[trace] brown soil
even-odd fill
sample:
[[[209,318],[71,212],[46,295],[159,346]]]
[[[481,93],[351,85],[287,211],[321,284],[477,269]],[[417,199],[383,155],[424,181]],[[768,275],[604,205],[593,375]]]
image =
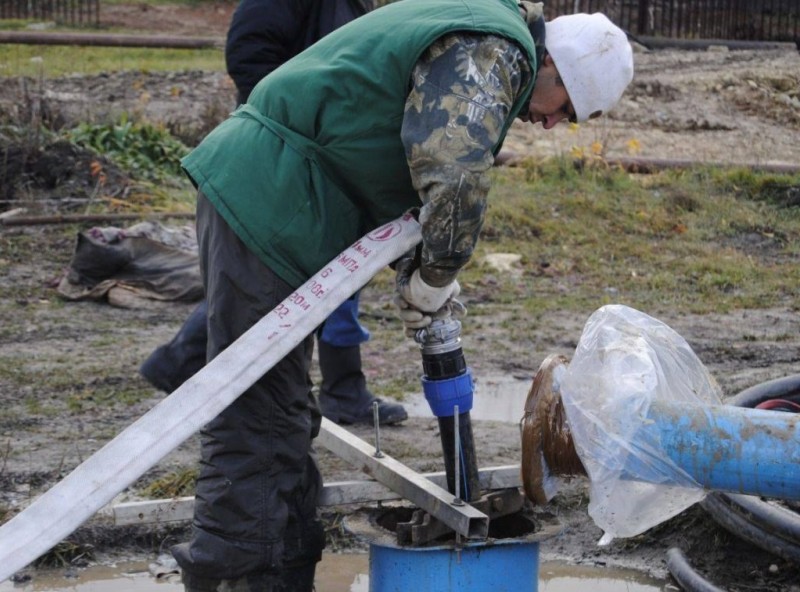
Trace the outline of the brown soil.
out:
[[[188,2],[182,5],[156,5],[147,3],[113,4],[103,5],[100,17],[100,28],[122,29],[135,33],[182,36],[205,37],[224,37],[233,12],[236,6],[236,2]]]
[[[62,303],[52,288],[71,258],[77,227],[3,228],[0,238],[0,282],[2,286],[0,338],[0,401],[0,514],[12,515],[161,399],[136,371],[143,358],[175,333],[192,306],[180,304],[141,309],[121,309],[94,303]],[[516,124],[505,146],[523,156],[541,156],[573,150],[591,153],[593,142],[602,141],[604,156],[627,155],[638,145],[638,156],[702,161],[800,164],[799,56],[794,50],[681,52],[673,51],[636,52],[637,76],[625,99],[609,118],[571,130],[568,126],[549,132]],[[601,534],[586,514],[586,482],[577,478],[551,505],[536,511],[559,519],[565,527],[561,535],[542,544],[544,557],[582,564],[632,567],[664,578],[666,548],[678,544],[718,586],[732,591],[799,592],[800,567],[745,543],[718,527],[698,506],[646,534],[601,548],[595,544]],[[195,72],[166,74],[123,72],[110,75],[49,80],[41,98],[45,111],[65,122],[105,116],[130,109],[154,121],[165,121],[188,140],[197,139],[225,115],[233,97],[232,85],[225,74]],[[728,396],[759,382],[795,373],[800,359],[800,316],[789,308],[736,311],[729,314],[659,316],[690,342]],[[510,375],[529,381],[541,361],[551,353],[572,354],[589,310],[582,314],[555,314],[538,322],[528,350],[503,341],[503,317],[484,322],[481,337],[465,337],[465,351],[477,376]],[[363,348],[369,382],[378,393],[421,373],[415,344],[400,338],[399,324],[385,312],[390,296],[369,286],[362,295],[364,318],[376,338]],[[200,3],[181,6],[103,5],[102,24],[141,32],[182,35],[224,36],[233,4]],[[441,470],[441,447],[435,420],[413,419],[381,433],[384,450],[419,472]],[[474,426],[480,467],[520,463],[519,429],[516,424],[476,421]],[[160,463],[119,499],[135,499],[154,478],[196,464],[197,442],[194,437]],[[358,472],[324,451],[320,458],[326,480],[359,478]],[[82,531],[76,540],[94,543],[103,553],[113,553],[123,537],[95,529]],[[40,185],[53,193],[64,189],[63,178],[72,178],[76,186],[70,195],[85,195],[93,179],[63,175]],[[0,109],[8,114],[19,108],[19,83],[0,85]],[[136,533],[137,538],[156,549],[184,534],[180,532]],[[356,434],[371,441],[371,429],[354,428]],[[84,158],[59,153],[58,161]],[[125,179],[113,179],[124,192]],[[54,167],[43,164],[41,177]]]
[[[800,144],[795,140],[800,126],[800,54],[790,45],[784,49],[731,51],[719,45],[703,51],[651,50],[636,47],[634,82],[610,116],[575,127],[561,125],[548,132],[516,121],[504,147],[522,156],[542,157],[566,153],[611,157],[632,156],[705,162],[800,165]],[[16,114],[24,121],[24,107],[33,98],[42,100],[42,113],[61,122],[100,119],[125,111],[166,123],[191,144],[224,118],[233,106],[235,90],[225,74],[196,72],[168,73],[119,72],[87,77],[80,76],[47,81],[43,90],[32,80],[24,88],[19,84],[5,84],[0,91],[0,112]],[[233,8],[231,3],[202,3],[184,6],[120,4],[104,5],[101,16],[101,26],[137,33],[224,38]]]

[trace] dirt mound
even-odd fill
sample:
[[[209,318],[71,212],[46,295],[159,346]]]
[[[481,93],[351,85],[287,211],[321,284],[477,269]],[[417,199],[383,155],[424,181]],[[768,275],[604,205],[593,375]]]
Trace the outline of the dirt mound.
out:
[[[59,140],[41,146],[13,140],[0,135],[0,162],[5,163],[0,172],[0,194],[8,205],[20,200],[34,202],[42,200],[53,201],[65,206],[71,201],[86,201],[102,186],[104,195],[108,197],[121,197],[126,194],[132,182],[128,175],[107,159],[64,140]]]

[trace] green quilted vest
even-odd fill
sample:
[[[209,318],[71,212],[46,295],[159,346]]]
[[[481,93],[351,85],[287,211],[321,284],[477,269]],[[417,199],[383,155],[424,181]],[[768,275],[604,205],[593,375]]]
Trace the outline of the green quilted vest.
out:
[[[418,193],[413,189],[400,133],[413,67],[426,48],[439,37],[456,30],[490,33],[512,39],[526,51],[535,72],[534,44],[514,0],[401,0],[370,13],[338,29],[264,78],[255,88],[248,101],[206,137],[202,143],[183,160],[183,167],[249,249],[290,285],[298,286],[366,232],[421,204]],[[513,120],[529,98],[532,82],[511,110],[495,153]]]

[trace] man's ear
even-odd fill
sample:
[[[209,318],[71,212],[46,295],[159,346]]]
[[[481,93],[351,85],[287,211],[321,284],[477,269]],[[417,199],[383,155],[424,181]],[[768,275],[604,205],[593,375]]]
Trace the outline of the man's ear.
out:
[[[547,66],[554,65],[554,62],[551,55],[548,53],[546,53],[543,60],[543,64],[541,65]]]

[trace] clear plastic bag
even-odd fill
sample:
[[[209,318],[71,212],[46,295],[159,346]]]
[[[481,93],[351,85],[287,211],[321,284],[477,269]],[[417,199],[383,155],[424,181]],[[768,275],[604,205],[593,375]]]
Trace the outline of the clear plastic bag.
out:
[[[721,404],[721,390],[685,340],[667,325],[637,310],[621,305],[609,305],[599,309],[588,319],[575,353],[561,381],[561,395],[576,449],[591,481],[589,514],[605,533],[599,544],[606,544],[616,537],[629,537],[639,534],[684,510],[704,497],[704,489],[664,453],[652,430],[641,429],[649,422],[648,412],[653,402],[661,400],[704,406]]]

